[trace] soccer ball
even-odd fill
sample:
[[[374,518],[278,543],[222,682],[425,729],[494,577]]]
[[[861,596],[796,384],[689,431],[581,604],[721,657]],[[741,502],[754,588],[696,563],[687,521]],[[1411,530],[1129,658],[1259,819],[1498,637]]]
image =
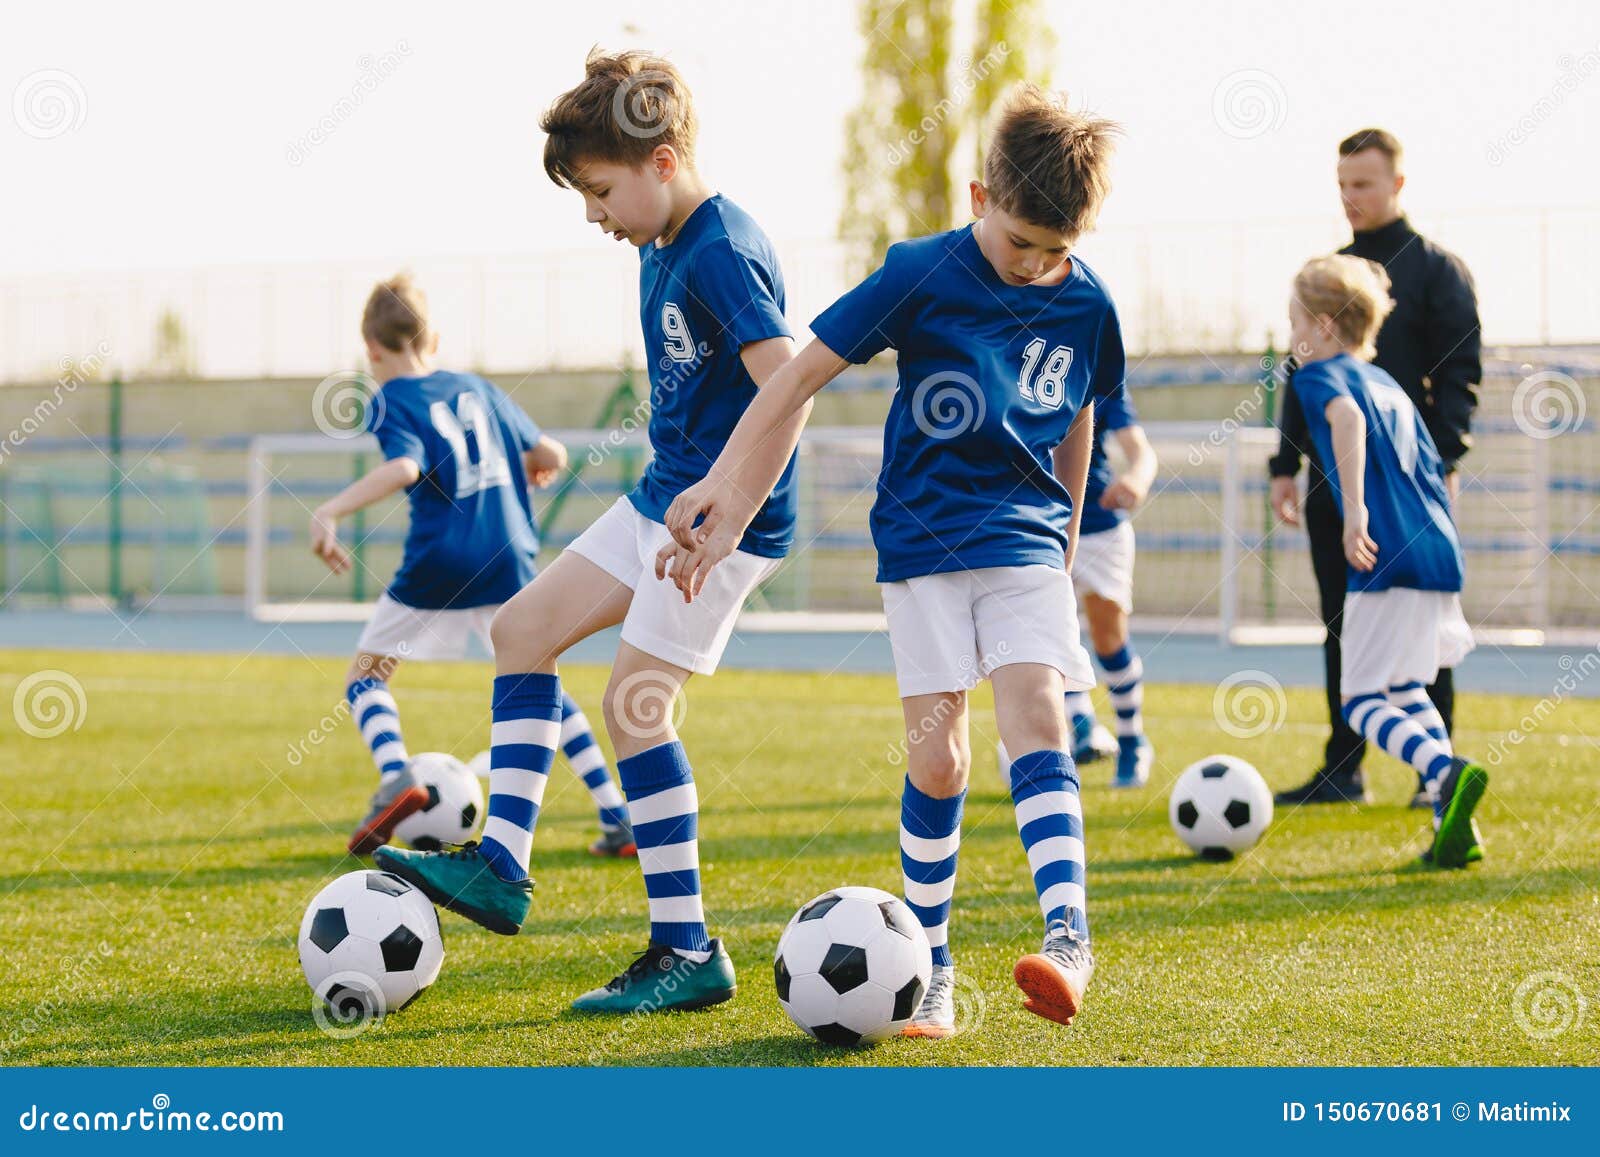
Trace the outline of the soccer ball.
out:
[[[298,955],[306,981],[337,1025],[360,1026],[406,1006],[438,977],[444,953],[437,913],[422,892],[393,874],[371,870],[350,872],[324,887],[307,907],[299,930]]]
[[[900,1032],[919,1007],[931,977],[931,951],[921,925],[904,901],[886,892],[869,887],[841,887],[820,895],[800,908],[779,939],[774,965],[777,994],[786,1013],[805,1033],[826,1044],[850,1046],[876,1043]]]
[[[461,761],[448,753],[421,753],[411,759],[410,768],[418,783],[428,791],[429,800],[421,809],[402,820],[395,828],[395,836],[415,849],[436,851],[444,844],[463,844],[473,837],[484,810],[483,792],[477,776]]]
[[[1234,756],[1219,754],[1206,757],[1183,770],[1172,791],[1169,806],[1170,823],[1180,840],[1207,859],[1226,859],[1255,845],[1272,819],[1274,801],[1267,783],[1251,764]]]

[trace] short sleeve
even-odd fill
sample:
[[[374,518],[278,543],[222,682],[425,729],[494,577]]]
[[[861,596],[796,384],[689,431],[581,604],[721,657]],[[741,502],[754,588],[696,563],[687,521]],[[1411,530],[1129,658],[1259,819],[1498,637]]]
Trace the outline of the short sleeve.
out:
[[[1300,398],[1302,408],[1306,415],[1322,415],[1329,403],[1337,397],[1351,397],[1350,391],[1346,383],[1330,369],[1325,361],[1318,361],[1300,368],[1292,377],[1293,388]]]
[[[386,460],[410,458],[425,472],[428,468],[424,442],[419,432],[413,426],[411,416],[407,408],[390,402],[385,396],[385,389],[380,389],[368,404],[366,418],[367,430],[377,438]]]
[[[1114,306],[1109,305],[1100,327],[1088,398],[1096,405],[1096,420],[1102,429],[1120,429],[1135,424],[1136,416],[1126,390],[1126,359],[1119,319]]]
[[[849,362],[861,365],[886,348],[899,348],[903,343],[910,311],[910,279],[901,247],[897,245],[889,249],[884,265],[840,298],[811,323],[812,333],[830,349]]]
[[[766,339],[792,336],[779,301],[777,279],[765,264],[737,247],[728,238],[719,238],[703,246],[695,255],[690,288],[698,304],[712,316],[722,333],[730,335],[738,348]]]
[[[530,415],[495,384],[480,378],[488,395],[493,411],[506,428],[513,434],[520,444],[519,450],[527,450],[538,444],[542,431]]]

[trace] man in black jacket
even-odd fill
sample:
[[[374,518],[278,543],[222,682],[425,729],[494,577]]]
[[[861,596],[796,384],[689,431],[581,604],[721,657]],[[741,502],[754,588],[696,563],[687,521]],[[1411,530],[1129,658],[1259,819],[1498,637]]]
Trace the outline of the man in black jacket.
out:
[[[1377,337],[1375,362],[1404,388],[1420,412],[1444,462],[1452,502],[1459,492],[1458,461],[1471,447],[1470,423],[1481,373],[1479,321],[1472,277],[1460,259],[1417,234],[1400,211],[1399,194],[1405,183],[1400,143],[1381,129],[1363,129],[1340,142],[1338,172],[1342,202],[1355,238],[1340,252],[1382,263],[1390,277],[1395,305]],[[1304,456],[1309,465],[1304,514],[1326,632],[1325,677],[1331,727],[1323,764],[1303,786],[1277,794],[1279,803],[1357,802],[1368,799],[1360,767],[1366,742],[1344,722],[1340,708],[1340,631],[1346,583],[1342,514],[1307,438],[1305,418],[1293,389],[1283,391],[1279,450],[1270,462],[1272,507],[1282,521],[1293,526],[1301,523],[1295,479]],[[1453,673],[1445,668],[1428,691],[1448,730],[1453,726]],[[1422,792],[1412,806],[1429,806]]]

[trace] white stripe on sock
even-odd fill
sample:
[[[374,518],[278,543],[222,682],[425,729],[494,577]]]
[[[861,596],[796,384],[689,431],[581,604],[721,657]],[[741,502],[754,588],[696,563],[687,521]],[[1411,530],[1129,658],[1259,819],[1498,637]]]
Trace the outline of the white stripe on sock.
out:
[[[641,872],[646,876],[665,872],[695,870],[699,867],[697,841],[685,841],[652,848],[638,847],[638,859]]]
[[[904,877],[903,881],[905,898],[912,903],[924,907],[936,907],[952,900],[956,881],[955,874],[951,875],[940,881],[929,883],[921,883]]]
[[[495,795],[508,795],[519,799],[530,800],[536,805],[540,805],[548,782],[548,776],[530,769],[516,768],[493,768],[491,772],[489,785],[491,798]]]
[[[1038,841],[1028,848],[1027,853],[1031,871],[1037,873],[1043,866],[1059,861],[1069,861],[1082,864],[1085,856],[1084,845],[1080,839],[1068,836],[1055,836]]]
[[[490,816],[485,823],[481,838],[485,841],[494,840],[507,848],[512,854],[519,866],[526,871],[531,853],[533,834],[498,816]]]
[[[960,842],[959,830],[943,837],[933,838],[920,837],[912,834],[902,825],[900,835],[900,845],[903,851],[914,860],[925,863],[937,863],[957,853]]]
[[[1059,907],[1075,908],[1086,911],[1086,895],[1082,885],[1070,882],[1064,882],[1050,886],[1039,898],[1041,912],[1046,914]]]
[[[651,923],[703,923],[704,919],[702,903],[700,895],[655,898],[650,899],[648,904]]]
[[[698,808],[697,792],[694,783],[690,782],[629,802],[631,820],[635,826],[696,812]]]
[[[398,714],[398,706],[392,694],[386,690],[370,689],[358,694],[352,706],[352,712],[358,720],[373,706],[379,706],[391,714]]]
[[[544,719],[524,718],[495,721],[491,727],[491,744],[497,746],[508,744],[530,744],[552,750],[557,747],[560,730],[560,722]]]
[[[392,741],[381,745],[373,750],[374,761],[381,767],[393,763],[405,763],[408,759],[408,754],[403,743],[398,741]]]
[[[592,771],[605,766],[605,759],[602,751],[597,745],[586,748],[574,756],[568,757],[572,768],[580,777]]]
[[[1062,790],[1045,792],[1030,797],[1015,806],[1015,811],[1019,830],[1035,820],[1054,814],[1066,814],[1082,819],[1081,804],[1077,793]]]
[[[567,717],[561,721],[560,730],[560,742],[563,746],[581,734],[588,733],[591,729],[583,712],[579,711]]]

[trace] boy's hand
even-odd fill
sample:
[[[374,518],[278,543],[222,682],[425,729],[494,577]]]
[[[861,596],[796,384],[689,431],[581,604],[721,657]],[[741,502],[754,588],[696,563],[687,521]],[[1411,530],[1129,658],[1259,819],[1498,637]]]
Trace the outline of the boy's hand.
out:
[[[664,517],[664,523],[676,542],[692,552],[715,531],[728,515],[736,497],[735,489],[729,484],[715,482],[708,476],[680,493],[670,505]]]
[[[1135,510],[1146,500],[1148,487],[1142,487],[1132,480],[1124,476],[1118,476],[1104,491],[1099,505],[1106,510]]]
[[[1378,544],[1367,534],[1368,518],[1367,509],[1363,506],[1357,510],[1346,512],[1344,522],[1343,547],[1346,559],[1357,570],[1364,573],[1372,570],[1377,562]]]
[[[724,520],[711,534],[702,535],[703,526],[693,532],[701,541],[691,549],[675,542],[666,545],[657,553],[656,574],[658,579],[672,581],[684,595],[684,600],[687,604],[700,594],[712,569],[736,550],[742,537],[742,531],[730,530],[730,524]]]
[[[553,467],[535,470],[528,479],[533,487],[542,489],[555,483],[559,479],[560,469]]]
[[[338,541],[337,530],[337,520],[325,512],[320,506],[311,516],[310,535],[312,552],[324,562],[334,574],[342,574],[350,570],[351,560],[349,553]]]
[[[1296,527],[1300,525],[1298,490],[1294,476],[1280,476],[1271,477],[1269,495],[1269,503],[1273,512],[1285,525]]]

